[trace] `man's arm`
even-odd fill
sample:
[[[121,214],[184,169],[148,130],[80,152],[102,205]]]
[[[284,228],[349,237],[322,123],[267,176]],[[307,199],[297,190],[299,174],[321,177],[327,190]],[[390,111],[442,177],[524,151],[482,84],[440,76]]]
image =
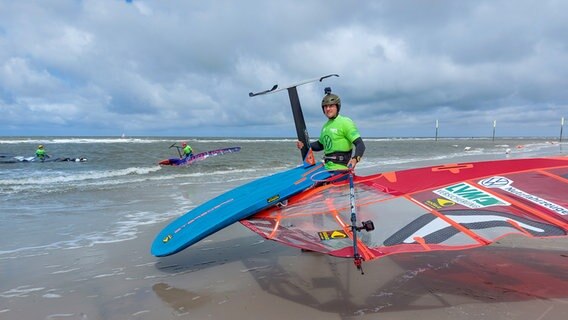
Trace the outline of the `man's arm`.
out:
[[[348,167],[354,170],[357,164],[361,159],[363,155],[366,148],[364,143],[361,137],[360,137],[353,141],[353,143],[356,147],[355,154],[348,164]]]
[[[313,151],[320,151],[324,149],[324,147],[318,140],[315,141],[310,143],[310,147],[311,147]],[[298,149],[302,149],[304,145],[303,142],[298,140],[296,143]]]
[[[313,151],[320,151],[324,149],[324,147],[319,140],[317,140],[310,143],[310,147],[311,147]]]
[[[361,136],[354,141],[353,142],[356,148],[354,157],[358,157],[359,160],[363,155],[365,151],[366,148]]]

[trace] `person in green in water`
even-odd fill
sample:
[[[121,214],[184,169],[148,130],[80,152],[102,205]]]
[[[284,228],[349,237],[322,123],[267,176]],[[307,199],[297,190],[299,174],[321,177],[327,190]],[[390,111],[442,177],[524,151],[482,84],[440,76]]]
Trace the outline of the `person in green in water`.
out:
[[[50,157],[46,152],[43,145],[39,145],[35,153],[36,158],[37,158],[43,161],[45,158],[49,158]]]
[[[185,142],[183,142],[182,145],[182,154],[184,158],[186,157],[190,157],[192,154],[192,148]]]
[[[321,104],[323,112],[329,120],[322,127],[319,139],[309,144],[313,151],[324,151],[325,168],[328,170],[344,170],[350,168],[354,170],[357,164],[361,159],[365,150],[365,145],[355,124],[350,118],[338,114],[341,108],[341,101],[339,96],[332,93],[330,88],[325,88],[325,95],[322,100]],[[304,145],[301,141],[297,141],[297,146],[300,150]],[[352,153],[354,145],[355,151],[354,156]]]

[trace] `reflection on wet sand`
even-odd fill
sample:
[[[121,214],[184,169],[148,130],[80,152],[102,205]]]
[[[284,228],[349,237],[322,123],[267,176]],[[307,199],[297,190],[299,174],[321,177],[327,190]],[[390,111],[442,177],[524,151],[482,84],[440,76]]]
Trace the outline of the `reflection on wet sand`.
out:
[[[502,308],[501,304],[522,302],[527,305],[540,306],[534,310],[536,318],[541,306],[546,308],[549,316],[568,311],[568,270],[566,266],[568,259],[566,252],[542,249],[501,247],[493,246],[471,250],[396,255],[367,263],[365,276],[360,274],[349,259],[339,259],[315,253],[305,253],[276,255],[272,254],[243,257],[244,269],[229,271],[225,276],[235,280],[235,275],[244,273],[258,283],[261,292],[254,291],[267,308],[274,304],[282,306],[283,300],[327,314],[336,314],[344,318],[379,313],[383,316],[428,310],[429,314],[445,314],[448,309],[474,316],[481,316],[486,308],[495,308],[492,314],[498,315]],[[228,312],[235,305],[246,304],[242,293],[225,290],[207,297],[189,290],[177,289],[163,283],[154,286],[154,291],[177,312],[186,312],[209,303],[217,305],[214,312]],[[186,278],[177,283],[185,283],[185,287],[197,287],[197,281]],[[521,315],[532,311],[521,308],[512,311],[507,307],[508,313]],[[226,296],[230,302],[220,308],[218,302]]]
[[[151,287],[158,297],[167,304],[180,315],[187,314],[193,309],[199,308],[207,304],[211,301],[210,297],[195,293],[190,291],[169,286],[168,284],[162,283],[157,283]]]

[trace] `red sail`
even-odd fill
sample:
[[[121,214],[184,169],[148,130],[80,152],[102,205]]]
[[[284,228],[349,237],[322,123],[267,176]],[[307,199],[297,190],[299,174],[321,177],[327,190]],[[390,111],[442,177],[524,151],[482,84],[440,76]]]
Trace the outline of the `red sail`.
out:
[[[371,220],[376,228],[372,231],[359,231],[357,235],[357,249],[366,261],[396,253],[438,250],[459,250],[487,245],[507,235],[516,234],[532,237],[559,237],[568,235],[568,158],[551,158],[519,159],[452,164],[385,173],[363,177],[355,177],[356,210],[358,222]],[[296,195],[283,204],[266,209],[240,222],[263,237],[288,245],[341,257],[353,257],[353,243],[348,180],[344,180],[323,185]]]

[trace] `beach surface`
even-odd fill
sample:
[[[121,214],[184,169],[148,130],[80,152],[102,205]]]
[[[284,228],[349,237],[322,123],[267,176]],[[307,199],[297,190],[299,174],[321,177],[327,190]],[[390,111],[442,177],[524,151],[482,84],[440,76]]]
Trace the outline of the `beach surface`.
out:
[[[39,319],[262,319],[496,319],[565,319],[568,309],[568,239],[530,239],[523,237],[508,237],[490,246],[471,250],[400,254],[362,263],[364,274],[357,270],[351,259],[342,259],[288,247],[261,238],[238,223],[214,234],[176,255],[160,258],[150,255],[150,247],[155,236],[171,219],[228,188],[244,183],[236,179],[224,185],[210,184],[204,190],[189,183],[180,187],[154,186],[152,190],[163,190],[158,194],[143,188],[136,192],[111,188],[103,192],[95,188],[78,200],[78,193],[66,191],[64,201],[55,191],[41,199],[43,204],[22,211],[42,210],[49,212],[57,202],[83,203],[85,207],[75,206],[83,215],[78,224],[65,228],[49,224],[60,215],[42,220],[33,215],[21,213],[10,221],[3,217],[3,225],[12,223],[13,232],[0,251],[0,320]],[[98,229],[109,210],[134,213],[145,211],[146,215],[163,210],[168,212],[165,216],[145,220],[137,217],[136,233],[128,227],[129,236],[106,237],[102,232],[75,242],[54,242],[49,246],[33,248],[30,244],[20,248],[13,244],[31,237],[38,243],[46,242],[55,233],[62,237],[83,225],[85,235]],[[448,161],[427,159],[413,162],[417,166]],[[87,218],[88,208],[101,214],[99,220]],[[492,159],[497,156],[480,154],[471,160]],[[31,226],[27,231],[21,228],[20,220],[27,220]],[[172,198],[184,208],[171,209]],[[361,167],[362,175],[377,169]],[[71,210],[57,213],[72,218]],[[126,223],[122,215],[117,224]],[[18,201],[18,197],[12,194],[11,201]],[[392,164],[393,169],[402,164]]]
[[[136,240],[100,245],[87,249],[67,250],[2,262],[2,288],[13,288],[2,292],[0,319],[252,319],[268,317],[275,319],[407,319],[563,319],[568,311],[568,259],[566,239],[546,240],[531,240],[520,237],[507,239],[491,246],[472,250],[395,255],[363,264],[364,276],[357,270],[350,259],[341,259],[284,247],[277,244],[261,240],[238,223],[210,237],[197,245],[174,256],[157,259],[148,254],[153,232]]]

